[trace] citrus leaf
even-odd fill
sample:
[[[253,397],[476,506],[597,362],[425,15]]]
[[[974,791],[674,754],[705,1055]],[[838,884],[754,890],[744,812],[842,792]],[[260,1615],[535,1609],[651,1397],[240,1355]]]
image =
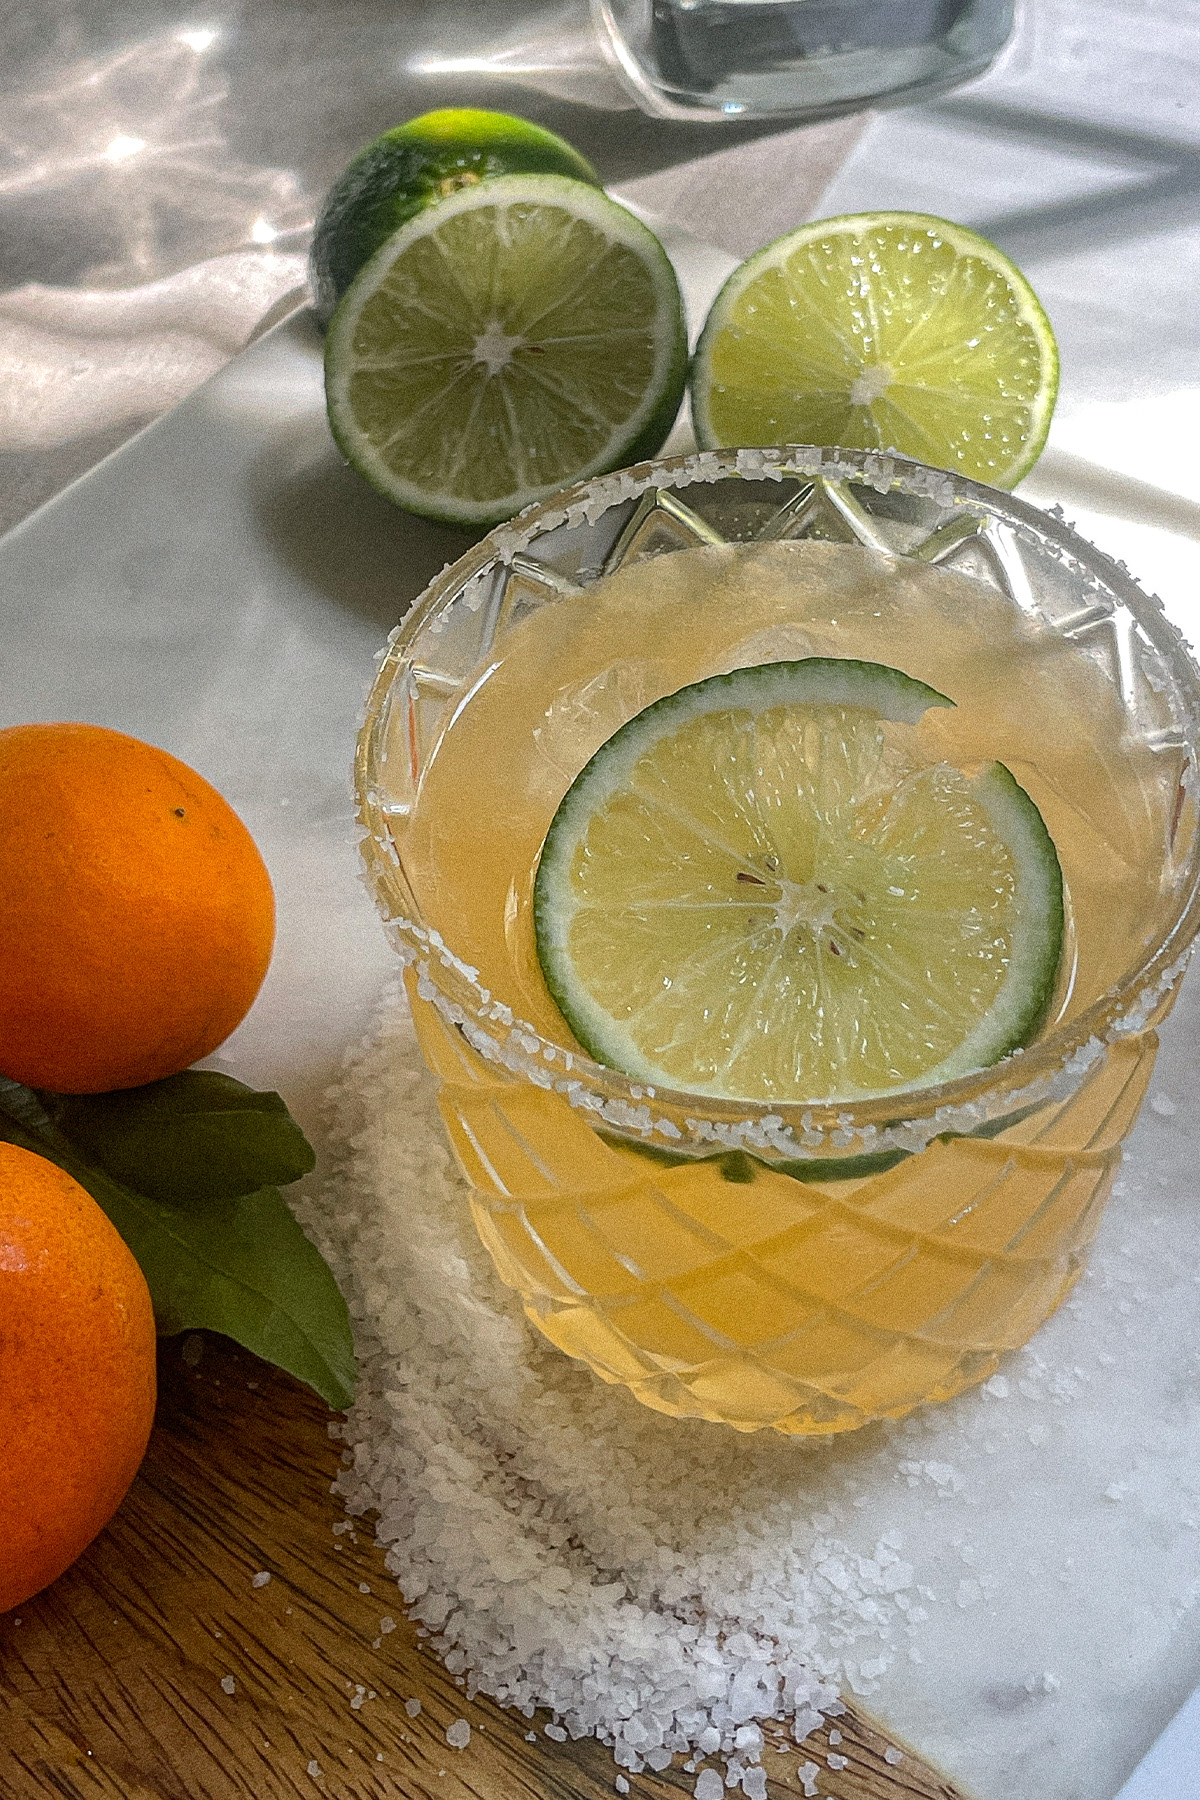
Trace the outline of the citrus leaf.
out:
[[[308,1384],[337,1410],[351,1405],[357,1373],[347,1307],[327,1265],[301,1229],[277,1188],[268,1185],[241,1196],[216,1200],[203,1207],[174,1205],[132,1190],[97,1167],[65,1137],[36,1093],[0,1078],[0,1137],[58,1164],[91,1194],[116,1228],[143,1269],[162,1336],[200,1327],[218,1331]]]
[[[189,1070],[142,1087],[95,1095],[66,1096],[48,1103],[61,1133],[104,1171],[141,1194],[180,1206],[245,1195],[264,1187],[289,1185],[314,1168],[315,1154],[278,1093],[257,1091],[218,1071]]]

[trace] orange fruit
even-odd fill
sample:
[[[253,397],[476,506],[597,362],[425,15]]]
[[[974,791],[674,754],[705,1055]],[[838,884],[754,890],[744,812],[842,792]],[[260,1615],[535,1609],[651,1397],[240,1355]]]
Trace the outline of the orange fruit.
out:
[[[155,1406],[155,1330],[148,1288],[136,1261],[101,1209],[80,1185],[54,1164],[21,1148],[0,1142],[0,1614],[39,1591],[69,1566],[111,1517],[133,1479],[148,1442]]]
[[[0,1072],[27,1085],[72,1094],[138,1086],[180,1071],[213,1051],[245,1016],[266,974],[274,937],[274,902],[269,876],[249,832],[223,798],[193,770],[161,750],[118,732],[84,724],[20,724],[0,734]]]

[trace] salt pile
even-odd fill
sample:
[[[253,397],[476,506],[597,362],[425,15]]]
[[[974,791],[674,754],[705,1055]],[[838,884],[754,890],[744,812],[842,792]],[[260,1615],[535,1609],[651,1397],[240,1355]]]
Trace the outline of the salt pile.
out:
[[[1086,1800],[1108,1793],[1116,1737],[1145,1735],[1145,1696],[1159,1687],[1168,1654],[1186,1671],[1192,1630],[1200,1449],[1179,1415],[1182,1379],[1198,1358],[1194,1229],[1184,1194],[1168,1204],[1161,1175],[1127,1173],[1136,1205],[1117,1203],[1083,1289],[985,1388],[904,1421],[825,1442],[743,1434],[651,1413],[542,1343],[478,1245],[401,994],[393,994],[334,1097],[341,1161],[327,1194],[308,1201],[304,1222],[334,1267],[351,1303],[361,1361],[360,1398],[343,1431],[350,1459],[338,1483],[350,1514],[379,1511],[378,1533],[410,1613],[464,1687],[531,1715],[544,1707],[572,1738],[594,1733],[628,1771],[717,1756],[751,1800],[763,1794],[762,1727],[800,1739],[841,1708],[838,1690],[859,1695],[985,1797],[1010,1791],[1013,1770],[1049,1776],[1045,1791]],[[1162,1105],[1142,1123],[1182,1166],[1195,1152]],[[1120,1626],[1136,1591],[1141,1633],[1137,1680],[1131,1688]],[[1111,1714],[1114,1731],[1081,1760],[1079,1729]],[[1136,1497],[1154,1512],[1152,1536],[1127,1509]],[[818,1773],[802,1747],[797,1775],[806,1791]],[[717,1793],[712,1769],[697,1776],[700,1800]]]
[[[675,1755],[725,1754],[750,1794],[763,1738],[756,1721],[785,1719],[801,1738],[838,1702],[838,1686],[868,1687],[922,1617],[899,1539],[885,1536],[859,1555],[840,1536],[838,1504],[806,1505],[807,1472],[828,1459],[822,1448],[660,1417],[592,1376],[539,1340],[477,1242],[402,997],[386,1005],[376,1037],[351,1064],[336,1100],[345,1159],[332,1201],[307,1221],[349,1294],[362,1362],[361,1394],[345,1431],[354,1459],[339,1483],[351,1514],[379,1509],[378,1533],[407,1604],[452,1672],[466,1675],[468,1689],[525,1711],[547,1708],[573,1738],[595,1733],[626,1769],[664,1768]]]

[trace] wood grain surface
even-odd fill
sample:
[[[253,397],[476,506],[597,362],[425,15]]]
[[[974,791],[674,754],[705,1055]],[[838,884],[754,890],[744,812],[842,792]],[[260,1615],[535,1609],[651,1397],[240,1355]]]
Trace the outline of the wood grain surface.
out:
[[[159,1417],[143,1469],[117,1516],[80,1562],[42,1595],[0,1619],[0,1796],[8,1800],[317,1800],[323,1795],[345,1800],[612,1800],[616,1767],[595,1740],[559,1744],[544,1736],[545,1716],[530,1720],[464,1694],[410,1627],[366,1522],[334,1534],[344,1515],[330,1488],[341,1454],[322,1403],[301,1386],[218,1337],[196,1335],[161,1345]],[[830,1771],[826,1730],[785,1754],[765,1753],[772,1800],[798,1800],[797,1766],[809,1758],[819,1764],[818,1792],[835,1800],[962,1800],[951,1784],[907,1751],[898,1767],[883,1760],[889,1739],[853,1708],[837,1721],[847,1768]],[[693,1791],[694,1777],[677,1769],[631,1777],[631,1800],[677,1800]],[[457,1718],[472,1726],[469,1746],[453,1750],[444,1735]]]

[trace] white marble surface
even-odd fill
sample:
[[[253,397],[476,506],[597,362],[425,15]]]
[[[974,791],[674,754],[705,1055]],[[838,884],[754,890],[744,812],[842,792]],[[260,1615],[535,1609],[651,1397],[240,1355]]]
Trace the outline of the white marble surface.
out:
[[[346,1047],[363,1033],[391,960],[356,872],[348,781],[349,756],[375,649],[418,589],[466,540],[393,511],[340,465],[324,427],[318,339],[300,316],[235,361],[177,410],[0,542],[0,574],[10,624],[0,682],[0,719],[82,717],[136,732],[184,757],[229,795],[261,842],[280,895],[279,949],[262,998],[222,1058],[241,1077],[282,1088],[308,1130],[320,1135],[320,1098]],[[1193,1273],[1199,1115],[1191,1109],[1200,990],[1193,982],[1172,1022],[1154,1092],[1164,1097],[1139,1125],[1127,1178],[1087,1286],[991,1391],[930,1414],[885,1448],[848,1444],[831,1452],[828,1485],[851,1538],[869,1548],[884,1531],[900,1530],[930,1615],[886,1669],[859,1683],[892,1731],[941,1763],[984,1800],[1106,1800],[1200,1674],[1200,1380],[1200,1287]],[[684,245],[678,252],[694,295],[711,290],[729,259]]]
[[[262,845],[280,894],[279,948],[264,994],[223,1058],[243,1078],[281,1087],[309,1131],[320,1134],[319,1100],[346,1046],[362,1034],[391,961],[356,872],[348,784],[349,755],[374,651],[421,585],[468,540],[395,513],[342,468],[324,428],[317,340],[300,318],[235,361],[172,414],[0,542],[7,631],[0,681],[0,720],[82,717],[142,734],[190,761],[231,797]],[[1200,991],[1194,977],[1168,1029],[1153,1091],[1088,1284],[1006,1374],[1008,1384],[914,1423],[908,1445],[871,1464],[868,1446],[841,1448],[856,1538],[896,1528],[931,1600],[913,1645],[863,1685],[892,1730],[940,1762],[982,1800],[1107,1800],[1200,1675],[1200,1285],[1193,1274],[1200,1116],[1193,1104]],[[1063,398],[1050,450],[1027,486],[1032,498],[1065,501],[1069,515],[1158,589],[1186,631],[1200,637],[1200,467],[1192,449],[1200,336],[1196,81],[1200,68],[1200,23],[1165,0],[1044,0],[1029,8],[1019,56],[968,98],[875,121],[848,160],[821,210],[914,205],[976,222],[1018,253],[1047,302],[1063,345]],[[687,278],[698,299],[729,259],[693,248]]]

